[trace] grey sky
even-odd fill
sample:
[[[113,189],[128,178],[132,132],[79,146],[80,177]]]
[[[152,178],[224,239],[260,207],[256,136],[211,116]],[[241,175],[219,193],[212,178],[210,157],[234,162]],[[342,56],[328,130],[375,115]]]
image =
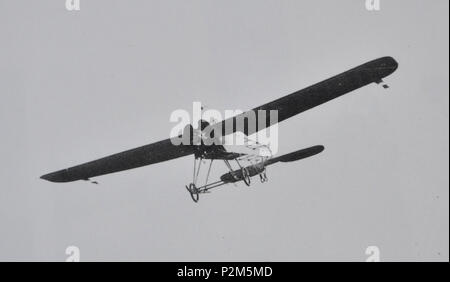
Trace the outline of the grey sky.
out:
[[[330,1],[155,1],[81,0],[81,12],[67,12],[63,0],[0,0],[0,94],[1,155],[0,168],[0,260],[65,260],[65,247],[75,245],[81,249],[81,260],[241,260],[303,261],[307,260],[364,261],[366,247],[374,244],[380,248],[382,260],[449,260],[449,174],[448,1],[382,0],[380,12],[368,12],[362,0]],[[283,122],[279,128],[279,152],[284,153],[322,143],[326,149],[320,155],[294,163],[273,166],[268,169],[269,183],[250,186],[230,185],[201,198],[198,204],[193,204],[183,186],[191,180],[193,157],[97,178],[100,186],[82,182],[55,184],[38,179],[45,173],[167,138],[173,124],[169,122],[170,113],[178,108],[191,109],[193,101],[200,101],[208,107],[218,109],[249,109],[322,80],[365,62],[386,55],[392,56],[399,62],[400,68],[387,79],[389,90],[372,85]],[[217,165],[215,175],[223,173],[226,167]]]

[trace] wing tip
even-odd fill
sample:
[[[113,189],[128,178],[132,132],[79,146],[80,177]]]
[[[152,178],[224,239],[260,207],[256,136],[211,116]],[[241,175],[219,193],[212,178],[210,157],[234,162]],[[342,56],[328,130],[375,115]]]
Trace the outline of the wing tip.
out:
[[[71,182],[64,176],[64,172],[63,171],[60,171],[56,172],[50,173],[40,176],[40,179],[46,180],[50,182],[60,183],[65,182]]]
[[[40,179],[46,180],[50,182],[57,182],[59,181],[55,181],[54,177],[52,177],[52,174],[46,174],[41,176],[40,175]]]
[[[325,146],[323,145],[317,145],[312,147],[313,148],[315,148],[318,154],[319,153],[320,153],[324,151],[325,150]]]

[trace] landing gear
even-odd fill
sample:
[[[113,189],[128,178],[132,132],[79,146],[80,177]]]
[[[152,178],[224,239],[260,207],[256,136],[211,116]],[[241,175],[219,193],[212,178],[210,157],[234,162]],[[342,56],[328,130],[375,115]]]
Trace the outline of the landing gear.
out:
[[[197,203],[199,199],[199,195],[200,191],[196,186],[194,183],[190,183],[189,186],[185,186],[188,192],[189,192],[192,199],[195,203]]]
[[[243,167],[241,168],[243,180],[246,185],[249,186],[250,186],[251,182],[251,179],[250,174],[247,168],[245,167]]]
[[[219,181],[208,183],[210,173],[213,162],[213,159],[211,159],[206,177],[205,184],[203,185],[197,186],[201,165],[204,160],[202,157],[197,157],[193,159],[195,160],[194,161],[193,182],[188,185],[184,186],[189,193],[193,201],[196,203],[200,200],[199,199],[200,194],[210,193],[209,192],[209,190],[220,186],[224,184],[223,181]]]
[[[210,159],[210,161],[206,176],[205,183],[200,185],[199,176],[200,168],[202,167],[202,163],[206,163],[207,158],[203,155],[199,155],[194,157],[194,163],[193,180],[190,184],[185,186],[195,204],[199,201],[200,194],[210,193],[210,190],[228,183],[235,183],[240,181],[244,182],[246,186],[251,186],[251,177],[259,175],[262,183],[267,181],[264,159],[257,163],[252,163],[249,159],[250,165],[246,166],[241,165],[240,160],[243,160],[233,156],[226,155],[222,158],[229,170],[229,172],[221,176],[219,181],[209,183],[209,178],[213,161],[215,159]],[[236,161],[238,168],[233,168],[230,163],[231,160]]]
[[[260,175],[259,173],[261,183],[264,183],[268,181],[268,179],[265,169]]]
[[[196,183],[197,183],[198,178],[201,166],[203,159],[202,157],[196,157],[195,156],[194,161],[193,182],[188,185],[190,186],[185,186],[187,191],[189,192],[192,199],[196,204],[199,200],[199,195],[200,193],[204,193],[207,191],[204,189],[207,185],[201,187],[197,187]],[[212,164],[212,159],[208,170],[208,174],[206,178],[206,183],[207,183]]]

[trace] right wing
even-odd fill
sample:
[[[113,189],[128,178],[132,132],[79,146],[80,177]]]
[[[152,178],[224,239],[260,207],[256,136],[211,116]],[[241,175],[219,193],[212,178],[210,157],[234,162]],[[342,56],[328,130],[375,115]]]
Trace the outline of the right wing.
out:
[[[210,130],[216,132],[222,132],[222,137],[240,131],[247,135],[250,135],[300,113],[348,93],[371,83],[380,83],[383,78],[393,73],[398,67],[398,63],[391,57],[383,57],[366,63],[340,74],[306,88],[285,96],[273,101],[233,117],[211,125]],[[253,116],[257,122],[259,111],[265,111],[266,122],[261,124],[256,123],[256,126],[249,126],[249,122],[248,115]],[[278,111],[278,121],[270,120],[269,110],[274,110]]]

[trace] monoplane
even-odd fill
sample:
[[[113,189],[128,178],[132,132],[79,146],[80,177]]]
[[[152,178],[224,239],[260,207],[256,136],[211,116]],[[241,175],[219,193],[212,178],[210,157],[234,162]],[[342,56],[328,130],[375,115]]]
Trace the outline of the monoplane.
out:
[[[211,144],[202,138],[211,138],[215,139],[239,132],[248,136],[273,125],[268,115],[265,123],[259,123],[255,126],[249,126],[245,117],[250,113],[257,117],[261,112],[274,110],[278,112],[277,122],[283,121],[293,116],[372,83],[382,84],[384,88],[389,88],[382,80],[393,73],[398,67],[398,63],[391,57],[383,57],[366,63],[323,81],[233,117],[211,124],[201,119],[199,126],[194,129],[191,124],[188,129],[191,141],[193,136],[201,136],[200,142],[193,144],[175,144],[171,138],[147,145],[115,154],[89,162],[43,175],[41,178],[52,182],[70,182],[80,180],[86,180],[95,183],[91,178],[98,176],[117,172],[166,161],[190,155],[194,155],[194,169],[192,182],[186,188],[193,200],[197,203],[200,194],[207,193],[212,189],[230,183],[243,182],[249,187],[252,177],[259,176],[262,183],[267,181],[266,167],[279,162],[283,163],[295,161],[316,155],[325,149],[321,144],[277,157],[271,155],[245,154],[227,150],[223,145],[215,143]],[[229,170],[216,181],[209,183],[209,177],[213,161],[223,161]],[[209,166],[204,183],[199,184],[199,174],[201,164],[209,160]],[[268,145],[256,142],[247,146],[256,152]],[[239,120],[244,120],[244,125],[240,127],[235,126]],[[203,132],[214,132],[212,137],[210,133],[204,137]]]

